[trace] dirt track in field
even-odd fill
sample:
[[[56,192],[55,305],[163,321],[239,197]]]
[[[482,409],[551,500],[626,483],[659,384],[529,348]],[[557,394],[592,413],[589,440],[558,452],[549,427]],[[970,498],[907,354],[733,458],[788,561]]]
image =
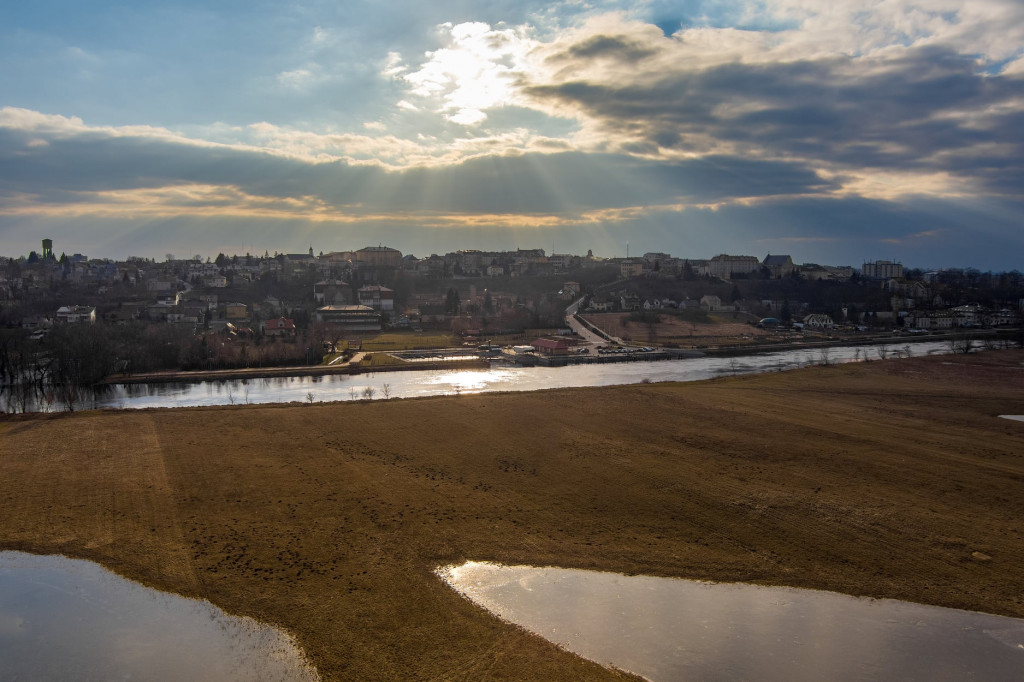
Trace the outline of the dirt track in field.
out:
[[[87,557],[150,585],[208,599],[229,611],[253,616],[291,630],[326,679],[611,679],[620,677],[490,618],[433,577],[434,567],[466,558],[809,587],[1024,616],[1024,423],[997,418],[998,414],[1024,414],[1024,352],[1000,352],[868,363],[689,383],[303,406],[253,406],[2,417],[0,425],[0,548]]]

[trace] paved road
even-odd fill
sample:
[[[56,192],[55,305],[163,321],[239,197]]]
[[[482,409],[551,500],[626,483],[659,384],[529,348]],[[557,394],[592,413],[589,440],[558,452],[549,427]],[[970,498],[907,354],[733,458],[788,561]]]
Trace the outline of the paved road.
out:
[[[572,303],[566,310],[565,322],[583,340],[583,344],[589,346],[598,346],[608,344],[607,340],[599,336],[590,330],[575,319],[575,315],[583,299],[581,298]],[[609,337],[616,342],[622,344],[623,342],[615,337]]]

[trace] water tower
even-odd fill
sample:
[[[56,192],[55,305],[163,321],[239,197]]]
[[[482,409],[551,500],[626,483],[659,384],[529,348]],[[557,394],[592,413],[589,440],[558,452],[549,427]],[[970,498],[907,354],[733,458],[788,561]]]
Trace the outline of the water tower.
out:
[[[47,259],[52,258],[52,239],[42,239],[42,259]]]

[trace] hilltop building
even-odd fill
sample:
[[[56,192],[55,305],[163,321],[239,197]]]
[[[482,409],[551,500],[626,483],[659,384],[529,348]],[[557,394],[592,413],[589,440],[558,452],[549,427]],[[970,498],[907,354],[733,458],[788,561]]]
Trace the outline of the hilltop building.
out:
[[[711,276],[727,280],[738,274],[743,275],[759,271],[761,267],[761,261],[753,256],[733,256],[724,254],[720,254],[710,259],[709,266],[709,272]]]
[[[879,279],[883,280],[892,279],[899,279],[903,277],[903,267],[901,263],[885,260],[881,260],[873,262],[865,262],[862,267],[861,272],[862,276],[868,279]]]
[[[791,256],[787,255],[774,255],[769,254],[765,258],[762,264],[769,272],[771,278],[778,279],[791,275],[795,268]]]
[[[380,245],[376,247],[366,247],[355,252],[355,260],[359,260],[371,266],[380,267],[392,267],[397,268],[401,266],[402,258],[402,253],[395,249]]]

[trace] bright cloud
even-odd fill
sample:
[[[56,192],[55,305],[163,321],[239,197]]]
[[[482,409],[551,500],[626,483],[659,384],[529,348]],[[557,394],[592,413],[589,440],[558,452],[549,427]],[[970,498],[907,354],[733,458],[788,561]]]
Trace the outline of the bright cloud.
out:
[[[515,83],[534,44],[521,30],[507,29],[495,30],[482,22],[469,22],[456,25],[446,24],[439,27],[446,36],[447,46],[427,53],[425,62],[417,69],[401,77],[412,86],[411,94],[422,98],[438,100],[438,110],[444,112],[449,120],[464,125],[479,124],[487,118],[486,110],[513,103],[516,91]]]

